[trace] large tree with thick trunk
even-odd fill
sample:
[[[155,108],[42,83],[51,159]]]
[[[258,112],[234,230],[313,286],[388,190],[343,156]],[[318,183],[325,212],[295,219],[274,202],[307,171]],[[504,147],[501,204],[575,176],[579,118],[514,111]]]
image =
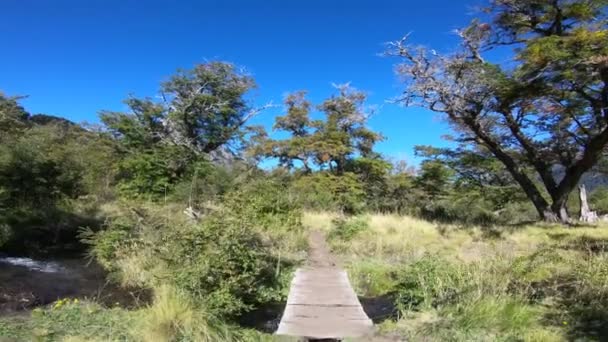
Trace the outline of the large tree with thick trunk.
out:
[[[580,181],[582,175],[597,163],[608,142],[608,49],[607,0],[492,0],[484,12],[485,19],[474,20],[468,27],[457,31],[462,43],[455,53],[442,55],[431,49],[410,45],[406,38],[390,44],[387,54],[399,57],[402,61],[395,70],[406,84],[406,90],[399,100],[403,103],[420,105],[445,115],[457,134],[454,139],[462,145],[487,151],[502,163],[535,206],[540,217],[546,220],[567,222],[569,218],[565,206],[568,196]],[[511,51],[512,61],[493,64],[487,54],[498,55],[504,61],[505,50]]]

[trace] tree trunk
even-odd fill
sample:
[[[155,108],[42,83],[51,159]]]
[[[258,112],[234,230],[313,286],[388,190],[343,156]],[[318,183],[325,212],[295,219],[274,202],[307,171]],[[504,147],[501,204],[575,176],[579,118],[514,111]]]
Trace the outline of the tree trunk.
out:
[[[587,200],[587,195],[585,186],[582,183],[579,187],[580,210],[580,221],[588,223],[593,223],[597,221],[598,217],[596,212],[590,210]]]

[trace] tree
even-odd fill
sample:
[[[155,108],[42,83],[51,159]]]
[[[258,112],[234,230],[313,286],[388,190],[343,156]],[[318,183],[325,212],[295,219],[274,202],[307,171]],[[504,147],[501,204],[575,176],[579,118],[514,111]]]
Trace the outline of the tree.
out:
[[[317,123],[315,146],[317,150],[317,162],[321,165],[327,164],[331,170],[340,175],[345,172],[348,160],[355,153],[364,158],[374,158],[379,156],[372,150],[376,143],[382,140],[382,136],[366,127],[367,121],[372,113],[364,106],[366,98],[364,93],[351,88],[348,84],[336,86],[339,91],[339,96],[333,96],[322,103],[318,108],[325,113],[326,119],[324,123]]]
[[[101,119],[115,138],[120,139],[127,147],[142,146],[148,147],[161,142],[183,147],[198,155],[209,154],[235,141],[242,133],[245,123],[261,109],[254,109],[248,104],[245,95],[256,86],[253,78],[238,69],[232,64],[224,62],[210,62],[195,66],[192,70],[180,71],[168,81],[162,84],[160,93],[162,101],[158,102],[151,99],[141,99],[131,98],[125,101],[132,113],[102,112]]]
[[[24,97],[9,97],[0,92],[0,144],[5,139],[21,131],[27,127],[27,122],[29,115],[18,102],[18,101]]]
[[[451,170],[454,180],[455,195],[463,197],[472,192],[479,193],[483,198],[485,202],[489,202],[495,211],[500,211],[510,202],[525,200],[525,196],[518,185],[513,183],[511,176],[502,163],[491,155],[487,150],[479,148],[472,149],[460,148],[436,148],[428,146],[416,146],[416,155],[424,158],[428,161],[433,161],[438,162]]]
[[[101,113],[101,119],[110,135],[120,143],[120,148],[123,158],[120,164],[121,188],[127,195],[136,196],[151,194],[157,196],[162,195],[192,169],[192,165],[213,154],[220,155],[227,151],[234,152],[230,144],[238,143],[247,131],[245,125],[248,120],[260,110],[252,108],[245,97],[248,92],[256,86],[253,79],[230,63],[222,62],[210,62],[195,66],[192,70],[180,71],[161,86],[161,100],[129,98],[126,102],[132,113],[109,112],[105,111]]]
[[[315,152],[313,132],[313,124],[309,116],[312,104],[305,97],[307,92],[303,91],[299,91],[292,94],[287,95],[284,101],[286,109],[286,114],[275,119],[274,130],[280,130],[289,133],[291,137],[285,140],[271,140],[266,137],[253,147],[253,153],[267,157],[277,158],[280,164],[290,169],[295,167],[295,162],[300,162],[306,173],[310,173],[314,162]]]
[[[414,182],[415,186],[423,191],[428,200],[434,201],[447,195],[451,188],[451,182],[452,174],[451,170],[442,163],[435,160],[426,160],[421,164],[419,173]]]
[[[336,175],[343,175],[349,166],[356,166],[351,161],[356,157],[371,159],[380,157],[373,150],[374,145],[381,140],[382,136],[366,127],[366,122],[371,114],[364,105],[366,97],[364,93],[356,90],[347,85],[338,85],[339,94],[324,101],[317,107],[325,116],[325,120],[310,120],[310,113],[312,105],[305,97],[306,93],[302,91],[288,95],[285,100],[286,114],[277,118],[275,122],[274,129],[287,132],[291,137],[282,140],[264,139],[259,145],[254,148],[254,153],[266,157],[278,159],[281,165],[290,168],[296,167],[297,163],[301,163],[305,171],[310,174],[313,164],[322,169],[328,169]]]
[[[366,201],[378,203],[379,199],[387,190],[386,178],[391,165],[382,159],[373,149],[376,143],[382,139],[381,135],[367,128],[366,124],[371,113],[365,105],[366,95],[346,85],[336,85],[339,93],[325,100],[316,108],[325,115],[322,120],[312,120],[309,115],[314,107],[306,98],[306,92],[301,91],[288,95],[285,99],[286,114],[276,118],[274,129],[288,133],[289,137],[285,139],[271,139],[265,134],[257,134],[258,143],[252,147],[251,154],[268,158],[276,158],[281,166],[289,170],[297,169],[303,171],[303,175],[293,185],[302,193],[305,203],[326,208],[330,206],[337,206],[338,210],[350,214],[361,211]]]
[[[501,162],[535,207],[540,217],[545,220],[568,222],[569,218],[565,205],[568,197],[586,171],[590,170],[599,160],[608,141],[608,40],[606,9],[607,1],[531,0],[492,0],[486,11],[489,17],[488,23],[475,20],[467,28],[457,31],[463,44],[453,55],[441,55],[434,50],[408,45],[405,38],[390,45],[388,54],[400,57],[402,61],[396,72],[406,80],[406,90],[400,101],[405,104],[418,104],[437,112],[444,113],[458,135],[456,141],[474,149],[479,147],[488,151]],[[505,46],[513,49],[515,67],[488,62],[484,57],[489,51]],[[556,179],[555,168],[563,169],[563,177]],[[535,173],[541,183],[537,182],[531,172]]]

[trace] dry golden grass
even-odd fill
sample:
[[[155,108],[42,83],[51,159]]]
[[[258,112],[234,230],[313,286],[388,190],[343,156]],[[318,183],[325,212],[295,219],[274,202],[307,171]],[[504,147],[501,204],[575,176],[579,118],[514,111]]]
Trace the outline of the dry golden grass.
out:
[[[502,227],[460,226],[434,223],[407,216],[372,214],[364,217],[368,224],[366,228],[346,237],[330,241],[335,253],[342,259],[349,272],[350,281],[361,296],[372,297],[403,290],[399,284],[407,278],[411,287],[405,292],[424,297],[424,302],[416,309],[403,308],[401,320],[384,322],[381,326],[382,338],[393,337],[414,340],[442,341],[446,339],[460,341],[485,340],[565,341],[574,336],[589,337],[597,336],[599,330],[593,326],[607,326],[603,317],[608,290],[608,225],[604,223],[594,227],[568,227],[542,224]],[[330,222],[335,215],[328,213],[307,213],[304,218],[308,225],[331,230]],[[446,306],[435,306],[432,301],[438,298],[449,298],[454,291],[460,295]],[[537,290],[548,297],[539,303],[532,300]],[[559,292],[572,286],[576,287],[575,291]],[[593,298],[596,304],[588,305],[588,298]]]
[[[465,262],[479,261],[491,256],[513,257],[531,253],[544,244],[555,243],[560,240],[576,239],[583,237],[594,239],[608,239],[608,225],[602,224],[595,227],[583,227],[571,228],[562,226],[530,225],[518,227],[501,227],[487,228],[474,226],[465,228],[454,225],[439,224],[412,217],[387,214],[366,215],[369,228],[346,245],[338,246],[343,257],[347,259],[375,258],[395,262],[400,262],[415,259],[427,253],[436,254],[458,259]],[[305,213],[303,221],[306,227],[312,227],[329,231],[332,225],[332,219],[338,215],[331,213]]]
[[[308,211],[310,212],[305,212],[302,218],[302,223],[307,230],[315,229],[320,230],[327,232],[332,228],[332,221],[339,215],[331,212],[312,212]]]

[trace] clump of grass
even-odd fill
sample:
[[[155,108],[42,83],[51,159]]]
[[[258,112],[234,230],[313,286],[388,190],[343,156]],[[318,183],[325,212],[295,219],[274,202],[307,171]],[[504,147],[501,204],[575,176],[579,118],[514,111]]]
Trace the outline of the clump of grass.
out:
[[[187,297],[173,289],[163,286],[156,293],[154,302],[148,307],[130,311],[119,307],[107,308],[93,302],[68,299],[59,300],[48,307],[34,309],[29,317],[23,315],[0,318],[0,341],[6,338],[10,341],[27,341],[48,342],[53,341],[78,342],[115,341],[136,342],[177,341],[175,342],[197,341],[274,341],[274,336],[244,329],[237,326],[230,326],[210,316],[204,308],[198,306]]]
[[[227,332],[219,325],[213,323],[214,319],[208,315],[204,309],[198,308],[184,295],[173,289],[166,286],[157,289],[154,304],[144,311],[138,323],[132,331],[132,336],[139,336],[141,340],[145,342],[166,341],[216,341],[228,339]]]
[[[360,295],[366,297],[376,297],[393,291],[396,288],[398,267],[381,262],[383,261],[373,260],[366,260],[354,264],[349,267],[349,275],[350,281],[356,292]]]
[[[337,217],[332,222],[333,226],[328,235],[329,240],[351,241],[356,235],[360,234],[369,228],[368,222],[366,217]]]

